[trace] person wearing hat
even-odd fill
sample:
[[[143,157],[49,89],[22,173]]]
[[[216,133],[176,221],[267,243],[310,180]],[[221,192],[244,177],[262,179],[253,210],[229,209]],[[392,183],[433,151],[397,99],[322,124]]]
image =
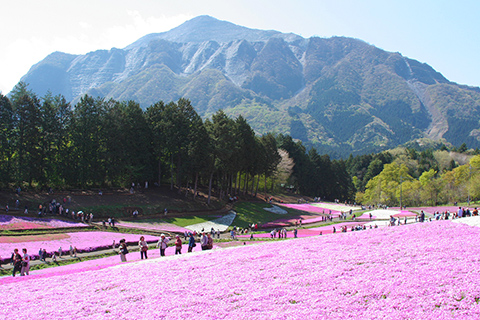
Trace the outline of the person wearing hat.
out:
[[[159,249],[160,247],[160,254],[161,256],[165,256],[165,249],[166,249],[168,245],[167,245],[170,240],[170,239],[165,236],[165,234],[161,234],[161,239],[158,241],[157,246]]]
[[[195,247],[196,245],[194,235],[191,233],[189,233],[190,238],[189,239],[188,252],[192,252],[194,246]]]
[[[182,240],[181,240],[179,235],[176,235],[175,250],[175,255],[177,254],[181,254],[182,244],[183,246]]]

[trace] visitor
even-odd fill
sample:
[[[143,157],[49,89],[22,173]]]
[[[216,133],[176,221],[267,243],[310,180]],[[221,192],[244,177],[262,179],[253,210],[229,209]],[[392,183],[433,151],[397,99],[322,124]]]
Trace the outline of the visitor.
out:
[[[145,240],[144,236],[141,236],[138,244],[140,251],[141,255],[141,259],[148,259],[147,253],[148,249],[148,246]]]
[[[189,241],[188,248],[188,252],[192,252],[193,249],[196,245],[194,236],[191,232],[189,235],[190,236]]]
[[[119,254],[120,254],[121,262],[126,262],[126,254],[128,254],[128,250],[125,239],[121,239],[119,249],[120,249]]]
[[[463,216],[463,210],[460,206],[457,212],[457,216],[458,218],[462,218]]]
[[[12,276],[15,277],[16,271],[21,272],[22,266],[22,258],[20,254],[19,253],[18,249],[15,248],[14,251],[12,260],[13,266],[13,272]]]
[[[43,261],[43,256],[42,251],[43,253],[42,248],[40,248],[38,252],[38,254],[40,261]]]
[[[161,256],[165,256],[165,251],[168,246],[168,242],[170,241],[170,238],[168,238],[164,235],[166,234],[161,234],[161,239],[158,241],[157,246],[160,250],[160,254]]]
[[[25,248],[22,249],[23,255],[22,264],[21,273],[20,275],[22,276],[29,275],[30,261],[30,257],[27,253],[27,249]]]
[[[295,227],[294,232],[294,238],[297,238],[297,235],[298,231]]]
[[[203,232],[201,238],[200,237],[200,242],[202,250],[207,250],[208,238],[205,233],[206,232]]]
[[[207,236],[207,239],[206,250],[211,250],[213,247],[213,239],[209,233]]]
[[[121,240],[119,244],[119,252],[121,259],[122,262],[126,262],[126,255],[129,253],[125,240],[123,241]]]
[[[176,235],[175,250],[175,255],[180,254],[181,254],[182,244],[183,246],[182,240],[181,240],[179,235]]]

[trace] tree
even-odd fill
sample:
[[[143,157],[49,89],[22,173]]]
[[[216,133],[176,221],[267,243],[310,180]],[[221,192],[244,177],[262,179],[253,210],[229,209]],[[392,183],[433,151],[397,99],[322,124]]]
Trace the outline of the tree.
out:
[[[105,181],[106,172],[104,155],[106,150],[105,137],[106,139],[103,123],[107,103],[102,99],[98,99],[85,95],[76,105],[73,112],[71,133],[72,139],[72,160],[74,165],[73,169],[75,179],[69,182],[73,185],[85,186],[100,185]]]
[[[13,90],[12,96],[15,124],[14,137],[15,143],[14,147],[18,155],[15,157],[16,167],[16,180],[19,185],[24,181],[31,186],[43,180],[44,173],[42,151],[42,123],[40,106],[40,102],[36,96],[25,88],[27,87],[20,84]]]
[[[267,197],[266,192],[267,194],[267,179],[275,174],[276,170],[282,159],[279,153],[274,135],[271,133],[267,133],[260,138],[260,143],[262,147],[263,153],[262,167],[264,178],[264,188],[265,198]]]
[[[2,177],[0,181],[0,185],[4,185],[12,181],[12,171],[14,167],[13,160],[14,149],[12,148],[12,144],[14,124],[13,109],[9,99],[5,96],[0,93],[0,177]]]

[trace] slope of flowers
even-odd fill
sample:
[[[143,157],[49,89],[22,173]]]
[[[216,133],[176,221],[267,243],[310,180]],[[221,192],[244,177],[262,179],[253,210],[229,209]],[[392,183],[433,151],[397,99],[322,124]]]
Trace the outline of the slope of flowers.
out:
[[[0,215],[0,230],[14,230],[37,229],[62,228],[85,227],[89,225],[79,222],[71,221],[66,221],[58,219],[37,218],[29,217],[17,217],[9,215]]]
[[[97,270],[35,279],[23,278],[20,283],[15,282],[2,284],[3,304],[0,317],[5,318],[17,312],[19,305],[24,318],[72,319],[76,318],[99,319],[223,319],[480,319],[480,273],[479,269],[480,249],[476,242],[480,235],[480,229],[447,221],[436,222],[284,241],[154,259]]]
[[[86,251],[92,251],[106,248],[112,245],[114,240],[118,245],[119,240],[123,238],[128,242],[137,244],[141,235],[116,233],[110,232],[93,231],[91,232],[76,232],[62,234],[68,236],[52,240],[45,236],[43,240],[19,242],[15,243],[0,243],[0,257],[9,258],[14,248],[18,248],[20,250],[26,247],[28,252],[33,255],[37,254],[40,248],[45,249],[49,253],[56,251],[61,247],[66,252],[71,245],[77,248],[79,252]],[[144,235],[146,241],[153,241],[158,240],[158,237]]]
[[[318,202],[316,203],[312,203],[313,206],[315,206],[326,209],[338,211],[343,211],[345,212],[350,210],[354,211],[357,210],[361,210],[361,207],[357,206],[353,206],[341,204],[332,203]]]

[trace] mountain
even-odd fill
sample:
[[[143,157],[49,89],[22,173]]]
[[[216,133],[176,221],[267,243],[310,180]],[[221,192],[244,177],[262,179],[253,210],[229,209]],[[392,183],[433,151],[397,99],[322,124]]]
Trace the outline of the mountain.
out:
[[[207,117],[220,109],[233,116],[242,114],[258,133],[273,132],[289,134],[320,151],[340,155],[380,151],[419,138],[443,139],[457,146],[465,142],[470,147],[480,147],[480,89],[452,83],[428,65],[395,53],[384,51],[360,40],[342,37],[324,38],[314,37],[306,39],[297,35],[247,28],[206,16],[199,16],[167,32],[146,35],[123,49],[100,50],[81,55],[71,55],[59,52],[53,53],[34,66],[21,80],[29,84],[31,90],[41,96],[48,92],[64,95],[67,100],[75,101],[82,95],[87,94],[120,100],[136,100],[145,108],[160,100],[168,102],[183,97],[190,99],[200,115]]]

